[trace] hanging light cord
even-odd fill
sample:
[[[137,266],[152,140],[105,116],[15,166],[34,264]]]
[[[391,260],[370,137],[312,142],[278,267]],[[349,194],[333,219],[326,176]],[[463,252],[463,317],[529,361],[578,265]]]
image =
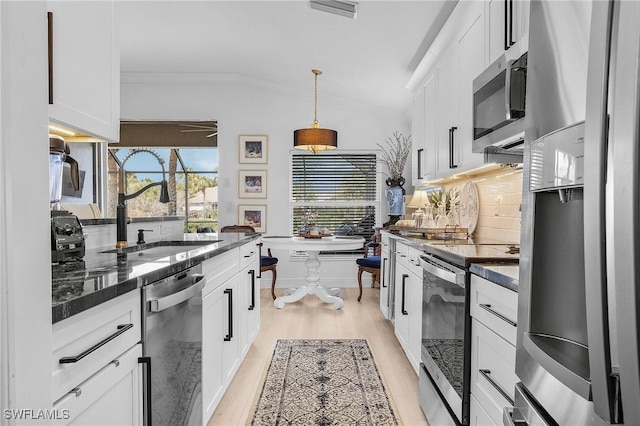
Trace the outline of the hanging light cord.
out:
[[[317,81],[318,75],[322,74],[323,73],[319,70],[313,69],[312,71],[315,77],[314,76],[315,82],[315,86],[314,107],[314,120],[312,126],[312,128],[319,128],[319,124],[317,120],[317,100],[318,96],[317,85]]]

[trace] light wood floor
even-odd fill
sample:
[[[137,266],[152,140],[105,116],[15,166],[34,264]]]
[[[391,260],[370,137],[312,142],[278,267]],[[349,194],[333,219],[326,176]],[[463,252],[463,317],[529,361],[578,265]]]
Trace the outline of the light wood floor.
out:
[[[344,291],[344,306],[342,310],[337,310],[312,295],[308,295],[298,302],[286,305],[284,309],[279,310],[275,308],[268,289],[261,289],[261,328],[245,359],[209,422],[209,426],[243,425],[251,420],[253,407],[272,354],[277,339],[292,339],[315,338],[321,339],[340,338],[362,338],[367,339],[388,392],[397,410],[397,414],[402,423],[408,426],[428,424],[419,406],[418,397],[418,377],[406,358],[393,332],[393,325],[383,317],[379,309],[379,289],[364,288],[361,303],[357,302],[358,288],[349,288]]]

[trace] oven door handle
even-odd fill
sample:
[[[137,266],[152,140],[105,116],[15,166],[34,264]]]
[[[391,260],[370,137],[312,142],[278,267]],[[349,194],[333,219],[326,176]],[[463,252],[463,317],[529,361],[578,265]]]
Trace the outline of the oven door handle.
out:
[[[505,100],[506,118],[507,122],[512,120],[511,109],[511,76],[513,64],[515,63],[515,60],[511,60],[507,62],[505,80]]]
[[[160,312],[191,298],[200,293],[201,293],[204,286],[204,280],[205,276],[201,274],[195,274],[188,277],[195,280],[192,285],[180,291],[165,297],[152,299],[149,302],[149,308],[151,312]]]
[[[442,269],[434,265],[423,259],[421,259],[420,263],[423,269],[427,272],[431,274],[448,282],[459,285],[464,287],[465,281],[465,275],[463,272],[457,273]]]

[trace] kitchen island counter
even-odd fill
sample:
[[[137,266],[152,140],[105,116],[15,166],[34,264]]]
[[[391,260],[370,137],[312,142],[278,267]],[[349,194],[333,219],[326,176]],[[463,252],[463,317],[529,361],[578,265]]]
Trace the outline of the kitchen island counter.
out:
[[[489,263],[473,263],[470,267],[470,272],[494,283],[513,291],[518,292],[519,276],[519,264]]]
[[[128,292],[201,263],[206,260],[260,238],[260,234],[226,233],[222,236],[213,234],[183,234],[166,237],[161,241],[178,241],[177,245],[165,247],[164,253],[155,255],[151,254],[140,255],[140,252],[118,253],[108,247],[88,250],[81,261],[59,265],[52,265],[52,322],[56,323]],[[190,243],[199,244],[196,248]]]

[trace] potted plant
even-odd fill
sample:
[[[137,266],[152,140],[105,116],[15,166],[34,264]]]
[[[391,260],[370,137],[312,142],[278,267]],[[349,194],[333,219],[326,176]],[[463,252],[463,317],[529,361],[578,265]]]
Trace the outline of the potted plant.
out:
[[[403,186],[405,180],[402,175],[411,152],[411,136],[405,137],[401,132],[393,132],[394,139],[389,138],[385,141],[386,145],[377,144],[381,151],[381,153],[379,161],[387,167],[388,171],[388,176],[386,183],[388,187],[385,191],[385,195],[389,208],[389,213],[390,221],[385,224],[385,226],[396,223],[404,211],[404,196],[406,192]]]

